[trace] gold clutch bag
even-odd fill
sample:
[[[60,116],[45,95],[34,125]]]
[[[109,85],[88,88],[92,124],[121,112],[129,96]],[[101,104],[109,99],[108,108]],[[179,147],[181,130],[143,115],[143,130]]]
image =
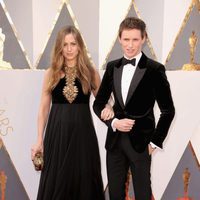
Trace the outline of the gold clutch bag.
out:
[[[34,158],[33,161],[34,166],[36,171],[41,171],[43,167],[44,164],[43,155],[41,152],[37,152],[39,153],[36,153]]]

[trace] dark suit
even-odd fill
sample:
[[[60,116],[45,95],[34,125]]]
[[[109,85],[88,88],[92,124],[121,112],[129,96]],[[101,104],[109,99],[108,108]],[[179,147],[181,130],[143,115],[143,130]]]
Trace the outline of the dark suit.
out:
[[[108,63],[106,69],[102,82],[93,106],[95,112],[100,119],[101,112],[108,100],[112,92],[113,92],[115,102],[113,108],[115,114],[115,118],[121,119],[125,118],[134,119],[135,123],[132,130],[128,133],[122,133],[119,131],[113,132],[111,125],[112,119],[105,122],[108,126],[108,130],[106,142],[107,156],[107,166],[109,186],[113,185],[112,181],[117,181],[118,179],[112,177],[120,175],[121,186],[125,180],[125,175],[128,168],[131,165],[132,159],[137,162],[135,158],[130,158],[127,154],[130,151],[135,151],[130,154],[131,157],[135,154],[135,157],[140,160],[140,156],[144,156],[148,164],[150,160],[147,147],[150,141],[162,149],[162,144],[167,135],[167,133],[174,115],[175,111],[168,81],[165,73],[165,69],[163,65],[147,57],[143,53],[133,76],[125,104],[123,102],[121,90],[121,82],[123,67],[121,63],[122,62],[122,58]],[[155,121],[153,109],[156,100],[157,101],[161,114],[157,124],[155,127]],[[141,182],[140,178],[142,175],[137,173],[143,173],[147,170],[150,170],[150,163],[147,168],[140,172],[132,170],[134,174],[134,179],[135,182],[134,188],[136,191],[135,185],[137,185],[136,181]],[[118,174],[114,174],[113,169],[119,159],[124,160],[118,167],[126,165],[126,167]],[[123,197],[117,197],[124,195],[120,194],[115,197],[111,197],[111,200],[123,199]],[[114,183],[113,189],[118,191],[113,192],[115,193],[120,190]],[[145,181],[147,185],[151,184],[149,180]],[[139,188],[141,189],[144,194],[145,188]],[[130,143],[130,147],[127,148],[128,143]],[[136,175],[140,176],[135,180]],[[147,197],[143,197],[143,200],[147,199]],[[135,164],[132,168],[136,169]],[[137,166],[140,170],[141,165]],[[139,200],[139,196],[135,199]],[[150,176],[146,179],[151,179]],[[147,187],[142,185],[141,185],[141,187]],[[151,192],[149,188],[149,193]]]

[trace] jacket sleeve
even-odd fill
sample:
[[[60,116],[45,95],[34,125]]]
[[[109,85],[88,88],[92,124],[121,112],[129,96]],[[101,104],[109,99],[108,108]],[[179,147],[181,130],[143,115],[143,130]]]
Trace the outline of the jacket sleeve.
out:
[[[162,144],[167,135],[168,131],[175,114],[175,110],[171,93],[170,86],[169,81],[168,83],[167,77],[165,73],[165,69],[163,65],[161,65],[155,70],[154,79],[154,83],[155,97],[159,107],[161,113],[154,133],[151,139],[151,142],[160,147],[161,148],[162,148]]]
[[[102,81],[99,89],[94,102],[93,104],[93,108],[96,115],[101,119],[101,112],[104,108],[108,101],[112,92],[113,82],[113,66],[108,63],[106,69],[105,73],[104,73]],[[111,125],[112,119],[105,121],[101,120],[110,128],[111,128]]]

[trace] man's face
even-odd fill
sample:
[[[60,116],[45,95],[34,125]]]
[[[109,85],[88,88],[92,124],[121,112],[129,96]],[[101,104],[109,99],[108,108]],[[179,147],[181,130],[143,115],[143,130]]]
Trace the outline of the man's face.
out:
[[[126,29],[122,31],[121,36],[119,39],[119,41],[120,43],[125,56],[128,58],[132,58],[139,54],[141,52],[142,48],[143,45],[145,41],[145,37],[142,38],[142,35],[140,30],[136,29]]]

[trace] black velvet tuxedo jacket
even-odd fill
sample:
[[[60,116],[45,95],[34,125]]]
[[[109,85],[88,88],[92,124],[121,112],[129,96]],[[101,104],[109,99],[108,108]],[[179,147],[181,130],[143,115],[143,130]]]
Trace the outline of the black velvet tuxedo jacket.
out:
[[[147,145],[151,142],[162,148],[163,142],[167,135],[171,123],[175,113],[173,102],[170,89],[170,86],[165,73],[165,69],[163,65],[149,58],[143,53],[132,79],[126,101],[127,102],[123,103],[121,88],[121,81],[123,68],[122,64],[122,58],[112,61],[107,64],[106,70],[102,80],[102,82],[95,100],[93,106],[95,112],[99,118],[104,107],[110,97],[111,93],[113,93],[115,102],[113,108],[115,114],[114,118],[122,119],[127,118],[135,120],[135,124],[130,132],[122,134],[129,134],[132,146],[138,152],[143,152]],[[120,131],[113,132],[111,125],[112,119],[105,122],[108,127],[107,139],[106,140],[106,149],[111,150],[115,145]],[[156,100],[157,102],[161,113],[157,125],[155,125],[154,111],[153,110],[155,102]]]

